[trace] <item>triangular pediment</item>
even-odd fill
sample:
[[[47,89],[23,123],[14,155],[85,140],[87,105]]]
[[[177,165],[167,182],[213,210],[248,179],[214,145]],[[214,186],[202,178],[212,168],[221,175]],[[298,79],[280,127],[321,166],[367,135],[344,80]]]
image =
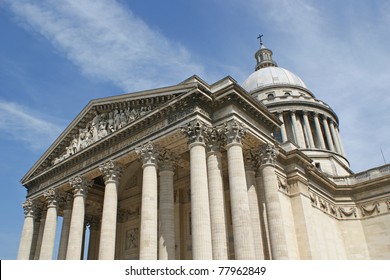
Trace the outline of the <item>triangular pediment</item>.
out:
[[[174,99],[189,92],[193,89],[199,87],[199,82],[194,80],[184,82],[176,86],[168,87],[145,91],[92,100],[87,105],[60,135],[57,139],[30,170],[20,181],[23,185],[46,170],[51,168],[72,157],[95,143],[104,139],[130,125],[141,118],[145,117]]]

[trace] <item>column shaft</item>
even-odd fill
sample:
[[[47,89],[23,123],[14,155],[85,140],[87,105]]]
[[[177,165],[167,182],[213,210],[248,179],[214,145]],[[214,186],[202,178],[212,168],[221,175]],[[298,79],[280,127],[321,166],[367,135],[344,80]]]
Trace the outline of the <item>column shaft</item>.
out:
[[[304,130],[306,134],[308,142],[310,148],[315,148],[313,137],[309,121],[308,117],[307,112],[304,112],[303,115],[304,126]]]
[[[219,152],[207,152],[207,165],[208,177],[209,191],[210,207],[211,229],[212,238],[213,256],[214,260],[228,260],[228,245],[226,224],[225,209],[224,192],[222,172],[221,153]]]
[[[39,260],[40,253],[41,251],[43,235],[45,226],[46,218],[46,212],[47,211],[43,210],[41,212],[41,218],[39,227],[39,231],[37,240],[36,247],[34,255],[34,260]]]
[[[66,258],[68,244],[69,238],[70,225],[71,223],[72,209],[64,209],[63,212],[63,220],[61,233],[59,249],[58,254],[58,260],[65,260]]]
[[[84,243],[83,240],[84,235],[85,215],[85,198],[87,190],[88,184],[85,180],[78,176],[70,180],[71,185],[73,188],[74,197],[73,202],[73,207],[70,228],[68,246],[67,250],[66,259],[71,260],[80,260],[81,258]]]
[[[258,193],[256,184],[255,171],[247,168],[246,171],[247,188],[248,192],[248,198],[250,210],[252,228],[254,243],[254,248],[255,258],[259,260],[260,259],[264,259],[263,246],[261,229],[260,220],[259,206],[258,199]]]
[[[272,145],[267,144],[262,147],[260,156],[262,161],[261,169],[263,180],[264,195],[266,207],[270,241],[272,258],[277,260],[288,259],[288,252],[284,226],[283,224],[282,211],[279,198],[278,183],[277,176],[275,172],[275,162],[278,152]]]
[[[329,124],[331,135],[334,141],[335,149],[336,152],[340,154],[342,154],[342,150],[340,146],[339,140],[336,133],[333,121],[331,120]]]
[[[300,128],[299,128],[296,116],[296,114],[293,110],[291,113],[291,117],[292,121],[294,134],[296,142],[301,148],[305,148],[305,143],[303,138],[303,134]]]
[[[287,136],[284,120],[283,116],[283,112],[278,112],[277,115],[278,115],[278,119],[282,122],[280,129],[281,131],[282,143],[286,141],[287,141]]]
[[[321,128],[319,120],[318,115],[317,113],[314,113],[314,120],[316,132],[316,137],[318,142],[320,146],[319,148],[322,149],[326,149],[326,144],[325,146],[324,137]]]
[[[105,180],[105,189],[103,205],[101,228],[100,236],[99,253],[99,260],[114,260],[115,256],[115,244],[116,238],[117,218],[118,196],[118,187],[121,168],[119,167],[111,161],[110,161],[100,166],[100,171],[104,174]]]
[[[205,144],[200,142],[196,142],[189,145],[190,149],[190,170],[191,192],[191,207],[192,249],[193,259],[198,260],[212,260],[212,245],[211,234],[210,213],[208,187],[208,181],[206,161],[206,157]]]
[[[23,205],[25,216],[24,222],[19,248],[17,259],[20,260],[29,260],[30,256],[31,249],[34,231],[34,219],[33,206],[31,200],[28,199]]]
[[[161,170],[159,173],[160,177],[159,216],[159,260],[175,260],[175,237],[174,196],[174,191],[173,178],[174,172],[171,170]]]
[[[55,237],[56,233],[57,219],[57,208],[55,195],[52,189],[48,191],[48,196],[47,200],[49,201],[48,203],[44,231],[42,239],[42,243],[41,248],[39,260],[51,260],[53,256]]]
[[[335,151],[332,139],[329,128],[329,125],[326,117],[325,117],[322,119],[324,128],[327,141],[330,151]]]
[[[228,166],[230,193],[232,216],[233,226],[234,242],[235,258],[239,260],[251,259],[255,259],[253,234],[252,231],[248,197],[243,156],[242,145],[237,143],[231,143],[226,146],[227,150]]]

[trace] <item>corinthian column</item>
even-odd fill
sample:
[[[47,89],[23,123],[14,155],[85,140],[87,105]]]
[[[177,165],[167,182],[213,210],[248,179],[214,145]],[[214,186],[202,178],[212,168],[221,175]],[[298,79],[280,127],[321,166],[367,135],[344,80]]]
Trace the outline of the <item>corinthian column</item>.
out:
[[[280,122],[281,121],[282,123],[280,129],[281,131],[282,143],[286,141],[287,141],[287,134],[286,130],[283,116],[283,112],[277,112],[277,116]]]
[[[275,162],[278,152],[272,144],[265,144],[261,149],[260,153],[261,163],[261,169],[263,180],[263,184],[268,224],[272,258],[277,260],[288,259],[288,253],[285,232],[282,217],[278,191],[278,184],[277,177],[275,173]]]
[[[159,172],[160,178],[159,212],[159,260],[175,260],[175,229],[174,186],[174,167],[176,163],[176,157],[166,150],[160,152],[159,161],[158,159],[160,170]]]
[[[54,189],[50,188],[44,193],[44,197],[46,201],[47,205],[47,209],[45,225],[42,240],[40,255],[39,260],[51,260],[53,256],[55,238],[57,222],[57,195]]]
[[[248,198],[250,211],[252,231],[253,233],[254,244],[255,258],[258,259],[264,259],[263,246],[261,229],[260,220],[259,206],[258,197],[258,188],[256,182],[256,166],[257,164],[255,155],[251,151],[247,151],[245,155],[245,169],[247,185]]]
[[[294,134],[295,136],[296,144],[298,144],[300,148],[305,148],[305,142],[303,137],[303,133],[301,127],[298,126],[298,123],[296,113],[295,111],[291,111],[291,116],[293,127]]]
[[[209,190],[210,208],[211,230],[212,237],[213,257],[214,260],[228,260],[228,244],[226,223],[225,210],[224,192],[222,172],[222,167],[220,147],[221,143],[220,136],[218,130],[214,128],[209,131],[208,138],[207,166]]]
[[[330,151],[335,151],[335,149],[333,144],[332,137],[330,133],[329,125],[326,117],[324,116],[323,115],[323,120],[322,118],[324,128],[327,141]]]
[[[99,260],[113,260],[115,257],[115,241],[116,237],[117,217],[118,195],[118,187],[122,168],[110,160],[99,167],[100,172],[103,174],[105,182],[105,189],[103,205],[103,209],[101,226],[101,230],[99,250]]]
[[[324,137],[321,128],[320,124],[319,119],[318,113],[314,112],[313,118],[314,117],[315,128],[315,132],[317,140],[320,146],[319,148],[322,149],[326,149],[326,144],[325,146]]]
[[[58,260],[65,260],[66,258],[68,244],[70,227],[71,222],[72,210],[72,198],[71,194],[67,193],[62,197],[62,198],[60,202],[60,208],[62,205],[63,211],[63,220],[61,232],[60,243],[58,253]]]
[[[66,258],[68,260],[80,260],[83,246],[83,242],[85,211],[85,199],[88,189],[91,184],[91,182],[79,176],[70,179],[69,183],[73,189],[73,196],[74,194],[73,203],[73,207],[70,228],[68,244]]]
[[[303,113],[304,129],[305,133],[306,133],[309,146],[309,148],[315,148],[314,142],[310,125],[308,117],[308,115],[307,111],[304,111]]]
[[[244,136],[246,131],[242,125],[236,121],[225,123],[225,135],[227,144],[226,147],[227,151],[228,169],[230,192],[231,207],[233,227],[234,241],[235,258],[241,260],[248,259],[255,259],[253,234],[251,224],[251,218],[248,198],[246,177],[244,163],[242,145],[241,141]]]
[[[19,248],[17,259],[20,260],[29,260],[30,256],[31,249],[34,231],[34,209],[32,201],[28,198],[23,204],[24,211],[25,217],[22,233]]]
[[[157,260],[157,235],[158,229],[157,224],[158,218],[157,203],[158,199],[157,190],[157,160],[158,154],[155,147],[152,143],[148,143],[137,149],[137,152],[143,163],[142,199],[141,203],[141,221],[140,244],[140,260]]]
[[[212,241],[211,236],[210,213],[208,187],[208,181],[206,159],[206,150],[205,139],[207,132],[207,128],[205,124],[197,120],[187,124],[189,125],[181,130],[188,136],[190,153],[190,172],[191,194],[191,218],[192,240],[192,251],[193,259],[198,260],[204,259],[208,260],[212,259]]]

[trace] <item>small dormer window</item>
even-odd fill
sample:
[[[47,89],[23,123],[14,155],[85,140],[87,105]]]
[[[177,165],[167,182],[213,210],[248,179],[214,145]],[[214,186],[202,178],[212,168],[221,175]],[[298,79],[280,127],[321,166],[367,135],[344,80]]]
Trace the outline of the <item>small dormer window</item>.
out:
[[[291,92],[285,92],[284,95],[287,96],[291,96]]]
[[[276,96],[272,93],[269,93],[267,96],[267,99],[272,99]]]

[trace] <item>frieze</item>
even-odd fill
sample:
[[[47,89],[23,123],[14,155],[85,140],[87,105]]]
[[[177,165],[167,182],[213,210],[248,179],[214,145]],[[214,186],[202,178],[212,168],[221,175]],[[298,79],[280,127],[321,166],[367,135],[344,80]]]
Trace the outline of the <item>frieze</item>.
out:
[[[378,202],[377,202],[372,205],[373,206],[365,205],[360,206],[361,213],[362,217],[374,215],[372,214],[379,214],[380,212],[380,206]]]
[[[343,218],[344,216],[349,217],[354,216],[356,219],[357,215],[356,207],[349,207],[348,211],[345,207],[339,207],[339,209],[340,217]]]
[[[73,138],[60,155],[52,160],[52,165],[55,165],[84,149],[96,142],[121,129],[150,112],[155,107],[149,106],[143,106],[145,107],[136,108],[116,109],[109,112],[102,113],[100,114],[96,112],[94,118],[86,124],[85,128],[79,128],[78,133],[74,134]]]
[[[80,158],[82,161],[78,163],[71,166],[64,166],[60,168],[67,168],[64,170],[54,170],[49,173],[44,177],[39,179],[42,183],[38,184],[35,186],[29,188],[29,194],[35,193],[59,181],[64,178],[68,177],[78,171],[97,162],[122,149],[132,144],[140,139],[152,134],[157,131],[159,131],[166,126],[166,121],[164,120],[157,123],[153,126],[148,128],[149,129],[144,129],[137,134],[127,138],[123,136],[123,140],[118,144],[114,145],[109,149],[105,148],[95,149],[89,153],[98,153],[93,156],[88,156],[86,155]],[[46,176],[47,180],[44,180]]]

